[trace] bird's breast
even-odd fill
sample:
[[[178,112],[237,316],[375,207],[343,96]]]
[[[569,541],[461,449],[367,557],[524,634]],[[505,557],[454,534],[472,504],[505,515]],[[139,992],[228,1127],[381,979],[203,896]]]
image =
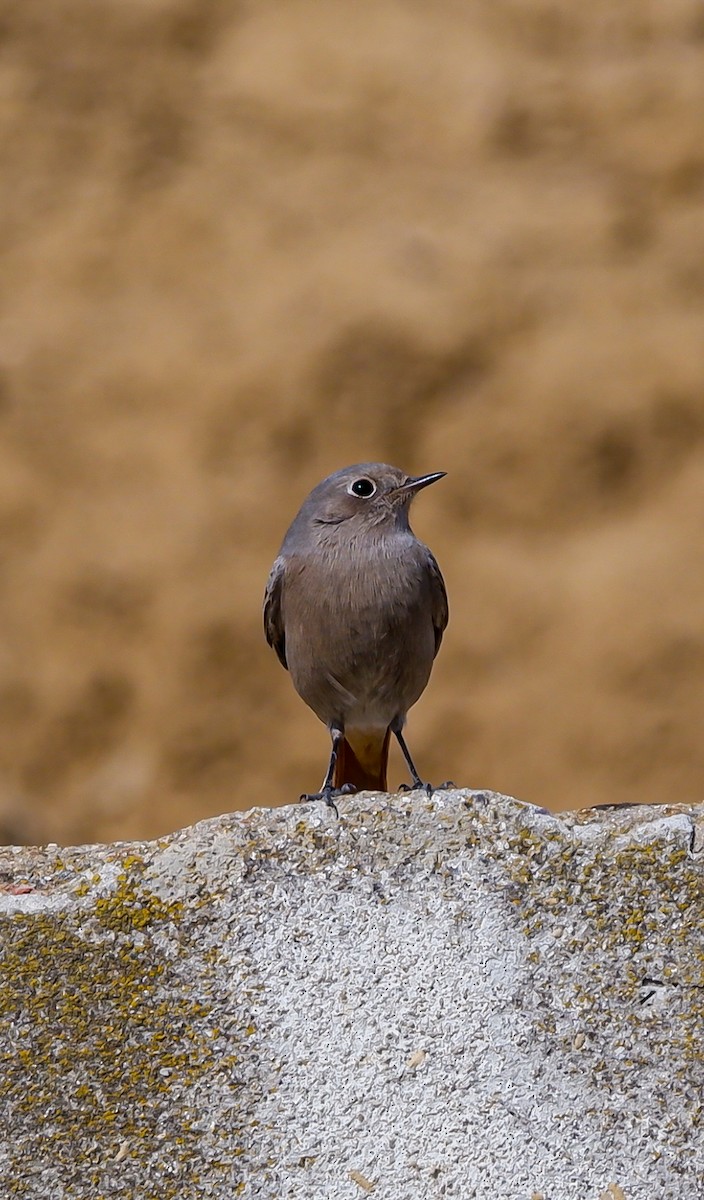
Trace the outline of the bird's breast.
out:
[[[426,685],[434,655],[434,638],[429,583],[421,557],[406,542],[396,546],[379,546],[301,556],[288,564],[283,599],[288,664],[296,689],[324,721],[335,715],[349,721],[386,724],[413,704]]]

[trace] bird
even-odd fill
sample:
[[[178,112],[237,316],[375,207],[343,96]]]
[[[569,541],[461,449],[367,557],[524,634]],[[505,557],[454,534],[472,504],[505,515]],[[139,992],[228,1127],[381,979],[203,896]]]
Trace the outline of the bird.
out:
[[[407,712],[424,691],[448,621],[448,601],[443,577],[433,553],[412,531],[409,521],[410,504],[421,490],[445,477],[445,471],[413,476],[389,464],[369,462],[346,467],[328,476],[309,493],[286,533],[266,584],[263,609],[265,637],[290,675],[296,691],[328,729],[331,739],[330,761],[320,792],[302,794],[301,800],[322,800],[335,809],[335,797],[360,790],[386,791],[390,734],[396,737],[412,780],[403,790],[424,789],[429,796],[434,789],[420,778],[403,736]]]

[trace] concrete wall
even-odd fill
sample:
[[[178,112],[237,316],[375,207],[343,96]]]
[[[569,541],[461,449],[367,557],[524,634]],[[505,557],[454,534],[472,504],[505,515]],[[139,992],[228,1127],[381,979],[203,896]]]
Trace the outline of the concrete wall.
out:
[[[537,1200],[696,1200],[704,1191],[704,1137],[702,1126],[704,988],[702,856],[704,808],[645,807],[555,816],[495,794],[454,791],[432,797],[367,795],[343,800],[339,818],[319,804],[243,813],[208,821],[159,842],[86,847],[5,850],[0,854],[2,1117],[0,1133],[0,1195],[41,1200],[52,1198],[340,1200],[372,1194],[384,1200]]]

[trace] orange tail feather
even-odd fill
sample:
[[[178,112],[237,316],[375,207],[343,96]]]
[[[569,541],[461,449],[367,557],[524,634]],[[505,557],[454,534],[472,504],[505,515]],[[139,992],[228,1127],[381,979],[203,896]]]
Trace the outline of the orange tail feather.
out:
[[[387,769],[390,733],[388,728],[382,736],[360,733],[356,731],[342,740],[339,746],[333,782],[335,789],[350,783],[359,791],[387,791]]]

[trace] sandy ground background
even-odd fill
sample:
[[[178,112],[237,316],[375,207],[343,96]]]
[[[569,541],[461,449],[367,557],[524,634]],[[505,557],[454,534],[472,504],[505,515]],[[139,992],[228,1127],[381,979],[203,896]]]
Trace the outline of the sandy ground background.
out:
[[[261,634],[260,594],[283,531],[307,490],[333,468],[371,457],[417,472],[444,469],[449,477],[417,501],[414,528],[434,548],[448,582],[452,620],[428,691],[410,717],[408,739],[425,776],[496,789],[554,807],[625,801],[701,800],[704,777],[704,11],[699,0],[466,0],[345,2],[329,0],[4,0],[0,7],[0,832],[5,839],[74,841],[148,836],[232,807],[287,802],[321,782],[328,735],[298,699]],[[396,758],[390,781],[405,778]]]

